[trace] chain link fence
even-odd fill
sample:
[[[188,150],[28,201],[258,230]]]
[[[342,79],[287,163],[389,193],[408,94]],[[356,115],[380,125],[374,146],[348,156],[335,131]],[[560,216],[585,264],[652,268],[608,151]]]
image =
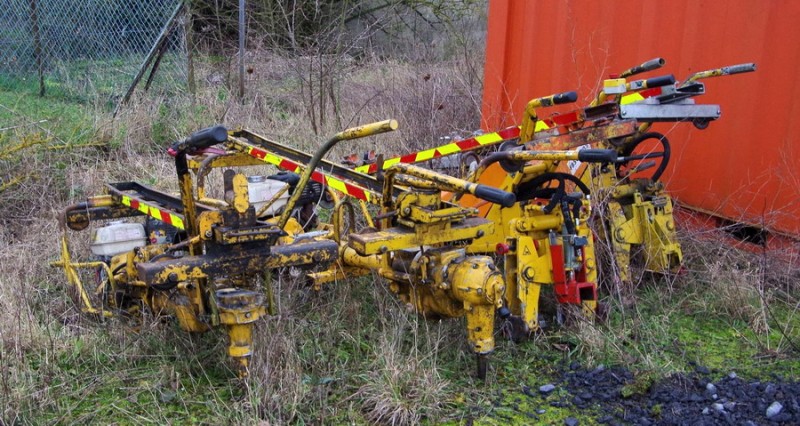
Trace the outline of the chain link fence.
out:
[[[114,103],[122,96],[133,81],[143,62],[153,50],[156,72],[147,79],[152,87],[169,90],[186,83],[186,51],[181,0],[6,0],[0,10],[0,85],[29,85],[36,90],[94,99],[105,98]],[[168,31],[159,49],[152,50],[168,23]],[[177,19],[170,19],[177,14]]]

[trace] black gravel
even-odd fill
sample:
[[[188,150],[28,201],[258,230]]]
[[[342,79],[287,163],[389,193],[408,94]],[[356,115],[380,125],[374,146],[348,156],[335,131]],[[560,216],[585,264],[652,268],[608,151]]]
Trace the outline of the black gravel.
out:
[[[698,365],[693,373],[674,375],[655,383],[649,383],[641,378],[635,379],[631,372],[618,368],[603,368],[585,369],[572,363],[556,387],[567,391],[570,396],[549,403],[554,406],[574,407],[577,413],[600,413],[595,420],[601,424],[670,425],[800,425],[800,382],[776,379],[767,382],[745,381],[732,372],[717,381],[710,381],[711,372],[705,367]],[[564,424],[572,424],[572,418]],[[529,391],[527,395],[535,394]]]

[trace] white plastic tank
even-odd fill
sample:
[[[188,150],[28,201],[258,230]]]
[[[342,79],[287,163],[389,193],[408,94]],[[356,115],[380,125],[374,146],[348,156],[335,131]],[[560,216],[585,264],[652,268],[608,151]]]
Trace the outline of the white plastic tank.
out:
[[[121,221],[109,222],[106,226],[94,230],[92,236],[91,250],[94,255],[101,256],[113,256],[133,250],[134,248],[146,245],[146,235],[143,224],[137,223],[128,223]]]
[[[265,176],[254,175],[247,178],[248,182],[248,195],[250,203],[254,207],[257,212],[282,189],[288,187],[288,183],[266,178]],[[279,213],[288,200],[289,196],[288,191],[285,191],[261,216],[273,216]]]

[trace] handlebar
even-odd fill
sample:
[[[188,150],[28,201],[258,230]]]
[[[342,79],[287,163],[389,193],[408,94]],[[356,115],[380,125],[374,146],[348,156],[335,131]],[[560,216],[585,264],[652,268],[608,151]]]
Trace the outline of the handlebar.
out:
[[[745,64],[740,64],[729,66],[723,67],[721,68],[723,75],[728,75],[741,73],[752,72],[756,71],[756,63],[743,63]]]
[[[569,91],[567,92],[559,93],[537,98],[530,100],[526,106],[526,113],[536,118],[535,109],[539,107],[544,107],[569,103],[577,101],[577,92],[573,91]]]
[[[751,72],[756,71],[756,63],[744,63],[703,71],[697,72],[691,75],[682,85],[682,86],[700,79],[719,76]]]
[[[574,91],[569,91],[533,99],[528,102],[525,108],[525,112],[522,121],[520,133],[520,141],[524,143],[532,139],[535,129],[535,125],[538,118],[536,108],[575,102],[577,99],[577,93]]]
[[[434,183],[438,189],[461,193],[469,193],[481,199],[506,207],[510,207],[516,202],[516,198],[515,194],[496,188],[437,173],[411,164],[399,163],[388,168],[385,175],[385,183],[383,196],[384,202],[391,200],[392,188],[394,176],[398,174],[403,174],[418,178],[424,181]]]
[[[516,198],[515,194],[482,184],[477,184],[474,190],[473,195],[481,199],[506,207],[511,207],[516,202]]]
[[[577,99],[577,92],[573,91],[558,93],[545,98],[539,98],[547,100],[542,103],[543,106],[556,105],[575,102]],[[546,103],[550,101],[552,103]]]
[[[649,88],[665,86],[673,84],[676,82],[674,75],[670,74],[647,79],[637,80],[627,83],[627,87],[628,91],[640,90]]]
[[[228,135],[228,130],[223,126],[217,125],[196,132],[184,139],[176,142],[167,150],[168,154],[174,157],[181,151],[193,150],[197,150],[210,147],[217,144],[227,141]]]
[[[634,67],[628,69],[620,73],[619,77],[624,78],[628,77],[645,72],[651,71],[660,68],[664,66],[666,62],[663,58],[657,57]]]
[[[291,196],[284,206],[283,211],[278,221],[278,226],[282,229],[286,225],[294,207],[301,195],[317,166],[324,156],[339,142],[345,140],[350,140],[393,131],[398,128],[398,121],[391,119],[368,124],[347,129],[336,134],[323,144],[317,151],[312,158],[306,165],[302,175]]]
[[[474,182],[478,179],[483,172],[492,164],[496,162],[503,161],[519,163],[524,163],[535,160],[542,161],[564,161],[575,160],[593,163],[614,163],[618,161],[616,151],[612,149],[585,149],[578,151],[527,151],[523,150],[509,151],[502,151],[496,152],[485,157],[478,165],[476,170],[470,174],[469,179]]]
[[[617,161],[617,154],[616,150],[610,149],[585,149],[578,151],[578,160],[583,162],[598,163],[613,163]]]
[[[330,139],[338,141],[345,140],[350,140],[384,133],[396,130],[398,127],[398,121],[391,119],[368,124],[347,129],[338,133]]]

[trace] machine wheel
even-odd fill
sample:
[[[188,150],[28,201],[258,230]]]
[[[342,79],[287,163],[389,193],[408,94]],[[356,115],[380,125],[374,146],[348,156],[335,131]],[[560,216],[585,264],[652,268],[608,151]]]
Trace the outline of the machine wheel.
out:
[[[518,202],[538,198],[551,200],[545,208],[546,212],[552,211],[561,201],[565,197],[571,193],[578,192],[582,193],[586,196],[590,195],[590,191],[587,185],[577,177],[569,173],[555,172],[548,172],[538,176],[530,180],[519,185],[516,192]]]
[[[634,175],[641,177],[648,177],[640,175],[643,170],[655,167],[655,170],[649,178],[654,182],[659,179],[667,167],[670,157],[670,145],[668,139],[663,134],[655,132],[648,132],[639,136],[629,143],[624,145],[620,153],[622,157],[629,157],[628,161],[616,164],[617,175],[621,178],[630,177]],[[654,163],[659,160],[657,164]]]
[[[509,173],[514,173],[518,172],[522,170],[524,166],[522,163],[505,160],[501,160],[497,163],[499,163],[503,170]],[[517,150],[522,149],[518,139],[506,141],[500,144],[498,152],[502,151],[506,151]]]

